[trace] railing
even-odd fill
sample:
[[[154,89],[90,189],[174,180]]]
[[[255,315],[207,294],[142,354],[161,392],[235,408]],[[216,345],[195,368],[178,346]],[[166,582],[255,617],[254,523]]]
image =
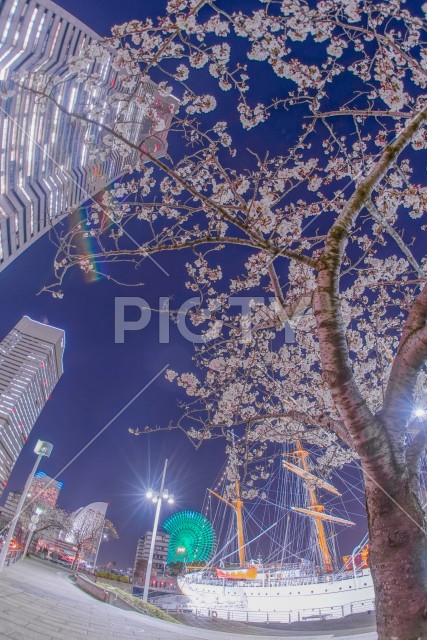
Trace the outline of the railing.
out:
[[[15,562],[21,558],[22,554],[22,550],[20,549],[18,550],[9,550],[5,560],[5,565],[8,566],[15,563]]]
[[[293,586],[341,582],[354,579],[353,571],[344,573],[325,575],[307,575],[283,577],[279,579],[272,577],[267,577],[262,585],[264,587]],[[200,584],[213,586],[216,585],[227,586],[234,587],[239,580],[230,580],[213,577],[202,577],[195,575],[187,576],[184,579],[186,584]],[[260,587],[263,580],[258,578],[257,580],[245,580],[245,586],[250,587]],[[355,577],[363,577],[363,571],[358,569]]]
[[[335,619],[344,617],[353,614],[366,612],[370,613],[374,611],[374,599],[366,599],[366,600],[328,607],[307,608],[298,610],[265,612],[258,611],[232,610],[226,609],[219,606],[203,607],[194,607],[190,603],[182,605],[169,605],[165,603],[163,606],[158,601],[157,605],[169,613],[191,613],[195,616],[217,618],[233,621],[254,622],[275,622],[288,623],[313,620]]]

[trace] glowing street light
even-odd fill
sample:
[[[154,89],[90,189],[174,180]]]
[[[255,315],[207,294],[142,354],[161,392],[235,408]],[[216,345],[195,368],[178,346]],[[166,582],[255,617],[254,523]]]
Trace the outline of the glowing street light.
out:
[[[152,568],[154,551],[156,539],[161,506],[163,500],[167,501],[171,505],[174,501],[174,497],[164,486],[168,460],[166,458],[161,481],[160,491],[158,492],[151,490],[147,491],[146,496],[149,499],[156,505],[156,509],[151,541],[146,573],[142,600],[147,602]]]
[[[421,407],[417,407],[413,412],[414,417],[421,418],[425,417],[427,415],[427,411],[423,408]]]

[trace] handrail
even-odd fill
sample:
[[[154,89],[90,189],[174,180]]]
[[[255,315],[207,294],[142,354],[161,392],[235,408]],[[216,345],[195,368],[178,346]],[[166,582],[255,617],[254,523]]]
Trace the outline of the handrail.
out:
[[[233,621],[256,622],[279,622],[288,623],[313,619],[338,619],[354,613],[370,613],[374,611],[374,599],[366,599],[340,605],[325,607],[302,608],[302,609],[279,611],[247,611],[244,609],[229,609],[220,604],[212,604],[211,606],[195,607],[190,603],[169,605],[166,603],[162,606],[160,602],[157,606],[170,613],[191,613],[195,616],[219,618]]]
[[[9,550],[7,556],[6,555],[5,565],[8,566],[15,563],[15,562],[21,558],[22,554],[22,549],[17,549],[19,550]]]

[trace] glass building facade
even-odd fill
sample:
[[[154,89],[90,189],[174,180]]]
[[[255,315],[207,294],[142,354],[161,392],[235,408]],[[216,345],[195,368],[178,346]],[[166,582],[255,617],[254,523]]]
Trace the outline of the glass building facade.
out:
[[[23,317],[0,344],[0,496],[3,491],[15,463],[35,423],[63,372],[62,360],[65,342],[64,331],[32,320],[27,317]]]
[[[26,248],[66,215],[76,210],[130,168],[144,161],[144,150],[157,157],[165,154],[167,147],[167,133],[177,102],[173,97],[160,95],[155,84],[151,82],[125,79],[119,64],[115,64],[115,51],[98,43],[98,35],[50,0],[0,0],[0,271]],[[107,127],[119,133],[136,147],[107,145]],[[164,126],[154,126],[153,110],[159,115]]]

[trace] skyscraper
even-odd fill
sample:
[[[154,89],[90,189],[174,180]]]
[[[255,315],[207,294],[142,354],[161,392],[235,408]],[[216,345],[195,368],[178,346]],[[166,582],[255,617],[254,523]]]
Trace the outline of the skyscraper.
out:
[[[144,150],[155,156],[163,156],[167,148],[167,131],[178,102],[173,97],[160,95],[156,85],[149,81],[141,82],[136,74],[133,86],[122,81],[123,74],[115,60],[115,51],[97,43],[99,36],[71,15],[49,0],[3,0],[0,5],[0,98],[0,197],[0,271],[68,212],[73,211],[144,158]],[[106,126],[114,128],[141,150],[125,147],[112,149],[106,142]],[[36,91],[49,93],[50,98],[41,98]],[[74,61],[84,53],[87,61]],[[24,82],[26,89],[18,88]],[[78,117],[69,117],[71,112]],[[152,118],[154,112],[159,118]]]
[[[64,331],[32,320],[25,315],[0,344],[0,496],[5,487],[13,467],[35,423],[63,372],[62,360],[65,341]]]

